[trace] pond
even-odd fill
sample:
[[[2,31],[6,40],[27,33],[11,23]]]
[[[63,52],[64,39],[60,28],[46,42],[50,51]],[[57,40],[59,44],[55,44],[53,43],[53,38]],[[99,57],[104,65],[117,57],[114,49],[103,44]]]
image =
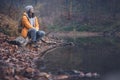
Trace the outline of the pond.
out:
[[[119,72],[120,68],[120,38],[118,37],[102,37],[98,36],[100,37],[93,37],[75,38],[64,38],[65,40],[69,42],[72,42],[76,45],[74,46],[66,46],[58,48],[51,52],[47,54],[44,58],[44,69],[43,66],[40,66],[40,70],[42,71],[49,72],[56,74],[60,71],[67,71],[74,70],[81,71],[85,73],[92,72],[90,73],[96,72],[103,76],[106,75],[117,72]],[[82,79],[85,80],[99,80],[97,79]],[[112,80],[116,80],[118,79],[114,79]],[[107,79],[108,78],[104,79],[107,80]]]

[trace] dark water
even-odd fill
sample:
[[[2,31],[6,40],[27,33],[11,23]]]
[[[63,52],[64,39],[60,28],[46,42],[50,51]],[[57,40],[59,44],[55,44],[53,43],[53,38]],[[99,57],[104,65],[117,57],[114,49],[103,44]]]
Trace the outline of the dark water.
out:
[[[46,68],[42,70],[45,71],[53,73],[57,73],[57,71],[62,70],[68,71],[71,70],[77,70],[81,71],[85,73],[90,72],[96,72],[103,76],[108,75],[113,73],[114,74],[119,73],[120,67],[120,38],[118,37],[90,37],[86,38],[78,38],[74,39],[70,38],[65,38],[66,41],[71,42],[71,41],[74,42],[75,46],[68,46],[59,48],[47,54],[44,59],[45,67]],[[104,80],[120,80],[120,78],[116,79],[115,78],[113,79],[110,78],[110,79],[105,78]],[[85,80],[99,80],[97,79],[82,79]]]

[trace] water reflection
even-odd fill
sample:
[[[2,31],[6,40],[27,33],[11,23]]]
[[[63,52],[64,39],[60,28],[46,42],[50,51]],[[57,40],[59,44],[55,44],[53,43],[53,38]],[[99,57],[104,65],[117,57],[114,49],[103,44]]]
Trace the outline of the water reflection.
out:
[[[97,72],[101,74],[106,74],[112,72],[119,71],[120,69],[120,38],[118,37],[113,38],[109,37],[89,37],[87,38],[79,38],[75,39],[69,38],[65,38],[66,40],[71,42],[71,41],[75,43],[75,46],[72,46],[59,48],[46,55],[45,60],[44,58],[45,66],[46,67],[43,71],[51,72],[55,73],[61,70],[77,70],[85,72],[83,73],[92,72]]]

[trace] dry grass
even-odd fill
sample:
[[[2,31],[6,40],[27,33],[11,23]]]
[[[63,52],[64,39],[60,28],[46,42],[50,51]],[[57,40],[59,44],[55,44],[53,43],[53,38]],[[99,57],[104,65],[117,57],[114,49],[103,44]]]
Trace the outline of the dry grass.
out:
[[[9,17],[3,14],[0,14],[0,32],[2,32],[6,34],[11,36],[15,36],[19,34],[18,33],[17,29],[18,27],[17,28],[18,24],[18,23],[19,22],[15,21]]]

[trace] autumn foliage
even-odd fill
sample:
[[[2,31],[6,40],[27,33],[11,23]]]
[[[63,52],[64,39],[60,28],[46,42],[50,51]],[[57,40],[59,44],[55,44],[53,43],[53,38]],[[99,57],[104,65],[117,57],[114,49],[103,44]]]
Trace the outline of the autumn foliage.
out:
[[[47,73],[43,73],[41,74],[39,70],[37,68],[35,63],[37,59],[38,57],[39,59],[39,52],[38,52],[33,49],[31,49],[19,47],[16,45],[12,45],[8,43],[7,44],[7,40],[13,40],[14,38],[15,37],[10,37],[5,35],[2,33],[0,33],[0,45],[1,43],[0,48],[0,71],[3,73],[0,75],[0,79],[5,80],[32,80],[30,79],[34,80],[32,79],[36,80],[40,80],[41,77],[43,77],[47,78],[48,76],[48,74]]]

